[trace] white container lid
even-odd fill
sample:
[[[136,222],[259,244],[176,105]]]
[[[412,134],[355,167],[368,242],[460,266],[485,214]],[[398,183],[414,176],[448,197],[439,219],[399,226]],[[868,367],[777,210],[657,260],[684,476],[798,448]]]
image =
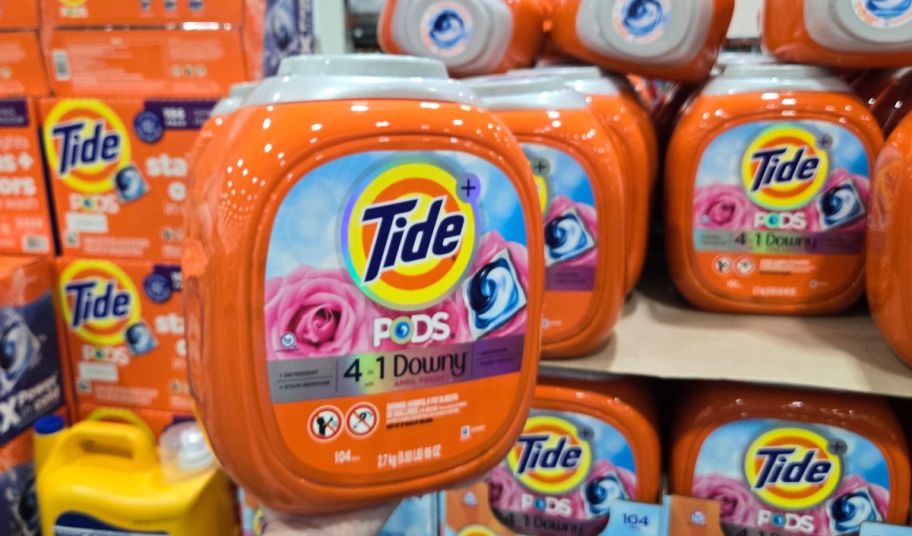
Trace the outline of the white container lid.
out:
[[[391,16],[391,27],[394,40],[403,51],[416,56],[429,57],[442,61],[449,69],[462,74],[479,74],[493,71],[501,62],[508,48],[514,28],[512,14],[506,2],[502,0],[412,0],[397,3]]]
[[[167,428],[162,434],[159,440],[159,454],[165,479],[170,482],[179,482],[203,473],[215,467],[215,459],[205,439],[203,432],[196,422],[190,421],[176,424]]]
[[[521,76],[539,77],[543,76],[560,78],[569,87],[584,95],[614,96],[630,89],[629,84],[624,78],[617,76],[606,76],[598,67],[590,66],[540,66],[533,69],[522,69],[510,71],[509,74]]]
[[[229,115],[241,107],[243,101],[261,82],[250,81],[241,83],[233,84],[230,89],[228,96],[218,101],[213,109],[211,113],[211,117],[219,117]]]
[[[449,79],[445,66],[439,61],[423,58],[377,54],[352,54],[348,55],[300,55],[284,59],[279,68],[279,75],[265,80],[244,100],[243,107],[298,102],[327,101],[375,98],[438,101],[471,104],[477,103],[477,96],[462,83]]]
[[[704,88],[700,95],[729,95],[751,93],[793,91],[851,93],[851,89],[847,84],[821,67],[793,64],[758,64],[736,64],[726,67],[722,74],[712,79]]]
[[[884,53],[912,51],[912,3],[907,0],[875,0],[859,1],[837,0],[804,0],[804,19],[807,30],[812,39],[823,46],[837,51],[867,53]],[[766,17],[788,16],[788,14],[766,13]]]
[[[576,22],[577,35],[586,46],[601,54],[630,62],[638,62],[660,66],[674,65],[691,59],[701,50],[709,28],[714,0],[580,0]]]
[[[541,110],[586,109],[588,104],[584,96],[567,86],[565,81],[558,77],[530,76],[507,74],[464,79],[464,82],[480,96],[485,107],[495,111],[518,110]]]

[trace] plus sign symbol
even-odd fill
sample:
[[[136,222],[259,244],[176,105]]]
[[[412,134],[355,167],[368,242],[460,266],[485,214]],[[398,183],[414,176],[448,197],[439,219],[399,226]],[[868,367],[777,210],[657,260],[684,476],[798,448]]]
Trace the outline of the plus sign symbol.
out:
[[[461,178],[458,188],[458,196],[463,202],[472,203],[474,204],[480,196],[480,182],[477,176],[473,174],[467,174]]]
[[[546,159],[542,158],[531,158],[530,163],[533,171],[536,176],[547,177],[550,172],[550,163]]]

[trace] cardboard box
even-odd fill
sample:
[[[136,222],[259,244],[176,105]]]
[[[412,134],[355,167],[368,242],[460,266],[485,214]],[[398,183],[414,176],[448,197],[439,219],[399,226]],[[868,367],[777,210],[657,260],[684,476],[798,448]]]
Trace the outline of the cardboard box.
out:
[[[44,145],[56,214],[56,225],[62,253],[69,256],[163,260],[180,259],[185,200],[187,195],[190,152],[199,130],[208,116],[215,101],[190,100],[96,99],[46,99],[41,102]]]
[[[249,78],[255,80],[275,75],[282,59],[292,55],[314,53],[315,43],[313,0],[246,0],[246,12],[244,30],[244,44],[247,55]]]
[[[0,254],[54,254],[54,243],[50,199],[46,184],[39,138],[40,130],[37,115],[37,106],[34,101],[26,99],[0,99]]]
[[[0,97],[17,96],[40,97],[48,95],[50,91],[42,54],[37,33],[30,31],[18,31],[14,32],[0,32]]]
[[[159,26],[189,22],[211,22],[240,26],[243,16],[243,0],[90,0],[43,0],[42,7],[43,24],[47,28],[65,27],[118,26]]]
[[[46,48],[51,84],[55,95],[63,97],[165,96],[218,98],[227,94],[231,85],[246,79],[246,69],[239,30],[204,30],[196,31],[149,29],[95,31],[77,30],[58,30],[50,32]]]
[[[64,321],[69,363],[75,383],[75,396],[81,412],[87,410],[85,405],[122,407],[137,410],[150,410],[185,415],[191,415],[193,404],[189,390],[182,304],[181,272],[179,266],[145,261],[123,261],[59,258],[57,262],[58,272],[57,296]]]
[[[15,29],[28,30],[39,30],[39,11],[38,0],[0,0],[0,29],[5,30]]]
[[[27,257],[0,257],[0,355],[4,365],[0,371],[0,447],[29,429],[38,418],[61,408],[65,401],[64,387],[66,379],[61,367],[62,336],[58,318],[54,308],[54,267],[51,258]]]

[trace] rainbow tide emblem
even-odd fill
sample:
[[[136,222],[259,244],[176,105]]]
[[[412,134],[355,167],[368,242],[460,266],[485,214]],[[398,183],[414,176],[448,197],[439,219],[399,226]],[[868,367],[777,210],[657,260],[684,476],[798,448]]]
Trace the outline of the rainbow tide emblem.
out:
[[[760,207],[772,210],[791,210],[803,207],[816,197],[826,182],[829,174],[830,162],[828,151],[832,142],[828,137],[820,137],[802,127],[786,125],[768,128],[759,134],[746,150],[742,159],[741,170],[743,186],[749,198]]]
[[[352,195],[342,220],[342,248],[348,270],[354,281],[364,293],[377,303],[395,310],[421,310],[445,298],[462,279],[470,265],[475,246],[476,232],[475,208],[471,202],[473,191],[479,188],[477,179],[470,177],[458,177],[437,164],[421,162],[407,162],[388,167],[365,183],[361,190]]]
[[[561,495],[569,492],[581,485],[588,476],[592,463],[592,449],[588,441],[582,437],[576,423],[554,416],[538,415],[528,418],[516,445],[507,456],[507,465],[521,484],[531,491],[546,495]]]

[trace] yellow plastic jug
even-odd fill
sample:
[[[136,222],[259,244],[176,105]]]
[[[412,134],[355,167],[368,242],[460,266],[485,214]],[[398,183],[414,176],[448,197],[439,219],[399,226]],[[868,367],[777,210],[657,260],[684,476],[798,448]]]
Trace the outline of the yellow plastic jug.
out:
[[[37,491],[43,533],[65,536],[81,536],[87,534],[114,534],[172,536],[229,535],[238,534],[228,480],[216,466],[197,423],[190,422],[174,425],[162,434],[158,451],[152,431],[131,411],[105,409],[95,412],[86,420],[66,429],[61,419],[40,419],[35,427]]]

